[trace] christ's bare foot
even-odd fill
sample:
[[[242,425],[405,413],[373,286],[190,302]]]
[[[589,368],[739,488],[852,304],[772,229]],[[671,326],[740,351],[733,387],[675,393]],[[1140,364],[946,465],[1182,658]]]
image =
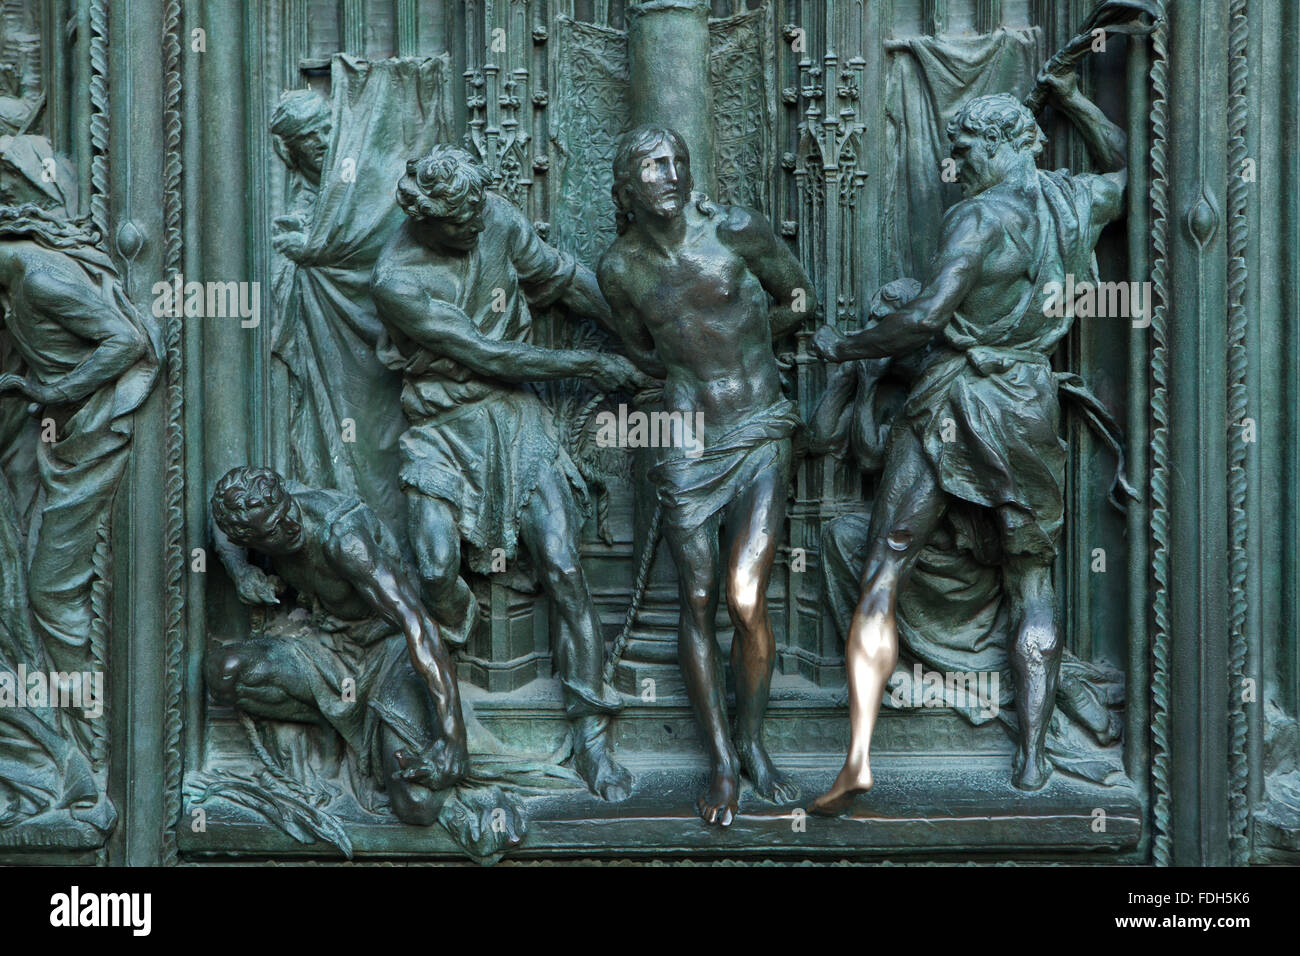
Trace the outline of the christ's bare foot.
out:
[[[864,764],[861,768],[855,768],[846,763],[830,789],[826,793],[814,800],[809,809],[811,813],[827,816],[835,816],[844,812],[855,797],[870,790],[873,785],[873,781],[869,766]]]
[[[776,770],[760,741],[748,740],[738,738],[735,743],[743,771],[750,780],[756,790],[764,799],[778,804],[791,802],[799,797],[799,788]]]
[[[698,802],[698,811],[706,823],[724,826],[730,826],[738,812],[739,775],[733,767],[719,765],[713,768],[707,793]]]

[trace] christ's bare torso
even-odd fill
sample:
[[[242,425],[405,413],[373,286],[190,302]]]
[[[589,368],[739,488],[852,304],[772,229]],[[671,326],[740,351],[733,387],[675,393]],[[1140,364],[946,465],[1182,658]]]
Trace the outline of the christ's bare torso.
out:
[[[716,435],[755,410],[769,406],[781,396],[779,373],[772,347],[766,292],[746,261],[727,241],[732,209],[721,207],[709,217],[690,204],[684,208],[685,230],[680,245],[668,252],[629,232],[620,238],[607,256],[605,266],[614,275],[654,341],[656,352],[668,369],[663,398],[669,411],[702,412],[709,429]]]

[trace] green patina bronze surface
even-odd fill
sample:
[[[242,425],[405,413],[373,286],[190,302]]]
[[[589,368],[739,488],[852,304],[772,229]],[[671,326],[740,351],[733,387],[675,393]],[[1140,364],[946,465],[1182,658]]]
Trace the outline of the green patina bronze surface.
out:
[[[810,4],[797,0],[615,0],[496,4],[51,0],[0,6],[0,861],[161,864],[239,857],[376,859],[643,858],[1034,860],[1164,864],[1294,862],[1300,852],[1300,459],[1296,124],[1300,15],[1287,0],[941,0]],[[885,619],[896,624],[897,654],[854,655]]]

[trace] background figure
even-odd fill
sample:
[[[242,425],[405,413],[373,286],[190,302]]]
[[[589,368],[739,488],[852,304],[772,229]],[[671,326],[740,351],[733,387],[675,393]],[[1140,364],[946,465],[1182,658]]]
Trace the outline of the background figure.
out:
[[[276,321],[271,349],[287,373],[287,397],[280,399],[289,409],[276,445],[280,470],[288,477],[313,486],[358,494],[387,526],[396,529],[407,556],[405,503],[398,482],[398,440],[405,425],[400,405],[401,377],[383,366],[375,352],[382,328],[367,286],[380,250],[403,218],[392,200],[392,187],[407,157],[450,135],[446,61],[441,59],[361,61],[339,56],[332,61],[330,101],[307,89],[285,92],[273,113],[270,129],[291,177],[287,212],[274,221],[272,243],[284,257],[275,277]]]
[[[0,830],[55,807],[68,807],[78,819],[86,819],[107,834],[117,818],[112,804],[100,794],[88,760],[61,726],[59,711],[50,706],[38,707],[29,704],[23,707],[7,706],[0,708]],[[22,538],[15,507],[7,482],[0,475],[0,673],[17,685],[20,666],[28,674],[44,672],[49,668],[45,653],[30,627]],[[0,431],[0,442],[10,437]]]
[[[55,201],[43,175],[49,144],[33,136],[7,142],[0,165],[0,185],[14,204],[0,207],[0,288],[4,301],[3,330],[15,370],[0,375],[0,396],[13,396],[33,405],[41,434],[33,437],[40,480],[39,526],[28,572],[28,589],[35,626],[53,666],[61,672],[91,669],[90,638],[96,612],[92,605],[92,581],[108,581],[108,531],[114,496],[129,455],[133,414],[152,390],[158,371],[162,337],[155,321],[130,304],[112,261],[99,249],[100,235],[85,221],[69,219]]]

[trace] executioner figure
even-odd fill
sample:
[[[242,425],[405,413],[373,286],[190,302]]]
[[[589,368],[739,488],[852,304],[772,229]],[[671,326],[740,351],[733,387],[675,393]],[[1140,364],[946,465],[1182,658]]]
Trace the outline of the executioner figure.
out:
[[[706,822],[729,825],[737,811],[740,773],[744,771],[762,797],[784,803],[798,792],[775,770],[763,744],[763,723],[775,659],[775,645],[765,594],[785,518],[792,450],[791,435],[799,423],[794,404],[783,396],[773,340],[790,332],[815,304],[810,282],[794,257],[755,211],[712,203],[693,192],[688,150],[678,132],[646,125],[624,135],[615,154],[613,191],[619,235],[598,266],[599,280],[630,355],[656,354],[665,376],[664,402],[668,412],[703,416],[703,449],[668,448],[649,474],[660,499],[666,538],[677,565],[681,606],[678,654],[687,689],[709,753],[712,775],[697,808]],[[727,721],[722,663],[714,628],[719,582],[723,578],[735,634],[731,654],[738,703],[734,735]]]
[[[1046,308],[1049,283],[1092,274],[1092,254],[1103,226],[1122,215],[1125,180],[1125,135],[1079,92],[1074,74],[1040,75],[1057,107],[1079,130],[1103,174],[1077,175],[1035,167],[1045,139],[1031,112],[1009,94],[982,96],[965,103],[947,128],[964,198],[946,212],[938,251],[918,296],[854,334],[843,335],[829,325],[818,330],[813,346],[830,363],[908,353],[933,341],[933,346],[891,431],[870,525],[871,546],[846,647],[850,693],[851,752],[830,790],[813,804],[813,811],[833,813],[873,785],[868,758],[872,729],[899,650],[895,603],[919,554],[954,500],[986,510],[1000,533],[1004,587],[1010,602],[1019,744],[1013,780],[1021,789],[1041,788],[1051,771],[1043,748],[1056,695],[1062,649],[1052,572],[1063,521],[1065,446],[1059,431],[1058,382],[1048,358],[1070,326],[1073,315]]]
[[[442,144],[408,166],[397,187],[397,201],[409,217],[390,239],[374,269],[370,288],[389,341],[380,343],[380,359],[404,375],[402,405],[410,426],[400,440],[400,480],[408,499],[410,539],[429,606],[452,640],[464,641],[476,614],[472,593],[460,575],[462,543],[471,569],[491,574],[494,550],[514,562],[520,540],[555,613],[551,639],[567,715],[573,723],[575,766],[595,794],[614,801],[630,794],[631,776],[609,755],[606,735],[618,699],[602,678],[604,647],[597,616],[579,559],[580,499],[585,499],[586,485],[560,442],[549,412],[523,383],[586,376],[606,391],[641,388],[651,381],[620,355],[533,345],[530,309],[559,302],[578,315],[609,324],[608,308],[589,269],[544,242],[516,206],[488,190],[491,175],[465,151]]]
[[[292,588],[300,605],[313,613],[307,633],[273,634],[220,647],[207,655],[206,679],[213,696],[264,718],[313,722],[322,716],[358,754],[361,771],[373,776],[388,794],[393,812],[402,821],[422,826],[434,823],[442,803],[436,796],[459,781],[468,769],[467,743],[453,664],[402,557],[396,537],[357,496],[287,482],[271,469],[244,467],[231,470],[216,485],[210,502],[218,552],[246,601],[276,605],[275,581],[248,561],[244,548],[266,555],[279,582]],[[355,680],[355,699],[342,691],[344,679]],[[291,618],[282,623],[292,632],[295,625]]]

